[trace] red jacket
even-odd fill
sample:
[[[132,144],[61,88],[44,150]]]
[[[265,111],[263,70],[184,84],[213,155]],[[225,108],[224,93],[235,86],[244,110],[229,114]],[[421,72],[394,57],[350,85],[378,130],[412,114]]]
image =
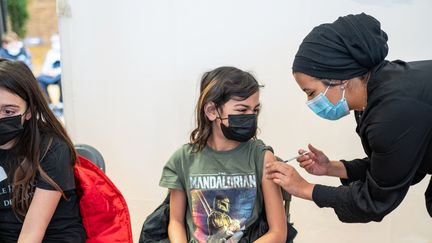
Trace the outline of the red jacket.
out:
[[[130,218],[127,205],[121,193],[103,172],[95,165],[90,161],[82,156],[78,156],[79,161],[74,168],[76,183],[76,189],[80,199],[80,211],[82,218],[83,225],[86,231],[87,237],[86,243],[133,243]]]

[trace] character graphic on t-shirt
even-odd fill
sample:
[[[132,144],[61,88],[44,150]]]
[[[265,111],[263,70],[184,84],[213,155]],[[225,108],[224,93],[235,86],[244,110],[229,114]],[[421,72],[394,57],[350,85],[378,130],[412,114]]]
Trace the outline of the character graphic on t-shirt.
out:
[[[240,221],[232,218],[229,214],[230,208],[230,202],[229,198],[225,195],[217,195],[213,201],[213,209],[208,217],[208,221],[209,235],[216,235],[221,236],[224,238],[227,236],[232,236],[236,231],[240,230]]]
[[[255,174],[248,173],[244,174],[228,174],[223,173],[219,174],[204,174],[195,175],[190,177],[191,186],[192,212],[192,217],[195,227],[194,238],[201,242],[213,243],[226,242],[236,242],[240,239],[247,221],[251,217],[256,197],[256,185]]]

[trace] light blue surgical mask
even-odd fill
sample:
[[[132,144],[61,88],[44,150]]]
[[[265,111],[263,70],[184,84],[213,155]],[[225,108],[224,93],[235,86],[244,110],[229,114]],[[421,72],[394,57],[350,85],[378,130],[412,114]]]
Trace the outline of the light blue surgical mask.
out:
[[[329,85],[323,94],[322,92],[311,100],[307,102],[308,107],[315,113],[319,116],[326,119],[331,120],[336,120],[341,118],[349,114],[349,109],[348,104],[344,96],[345,92],[345,89],[342,89],[342,97],[340,101],[336,104],[331,103],[329,99],[325,95],[330,87]]]

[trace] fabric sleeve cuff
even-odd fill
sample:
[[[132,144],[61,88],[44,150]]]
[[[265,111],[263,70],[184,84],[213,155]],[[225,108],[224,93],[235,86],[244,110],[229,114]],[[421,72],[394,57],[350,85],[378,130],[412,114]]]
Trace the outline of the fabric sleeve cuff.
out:
[[[170,182],[161,180],[159,183],[159,186],[162,187],[170,189],[176,189],[184,191],[183,187],[182,186],[175,183]]]
[[[332,207],[336,205],[338,200],[337,199],[337,188],[335,187],[326,186],[318,184],[316,184],[313,190],[312,197],[313,201],[317,204],[316,205],[320,207],[320,208],[325,207]]]
[[[343,160],[340,160],[343,164],[346,170],[348,179],[340,179],[342,185],[347,185],[356,180],[353,180],[354,176],[351,172],[352,172],[351,167],[351,163],[348,161],[341,159]]]

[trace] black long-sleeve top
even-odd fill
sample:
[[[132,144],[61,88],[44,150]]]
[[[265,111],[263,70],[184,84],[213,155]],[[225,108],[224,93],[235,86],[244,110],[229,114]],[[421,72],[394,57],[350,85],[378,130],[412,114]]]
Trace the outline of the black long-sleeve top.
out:
[[[373,69],[367,85],[367,106],[362,114],[356,114],[357,126],[356,130],[361,139],[367,158],[348,161],[342,161],[347,171],[348,179],[342,181],[343,186],[335,187],[316,185],[313,192],[313,200],[320,207],[330,207],[334,209],[339,219],[344,222],[359,222],[380,221],[400,204],[407,193],[410,186],[420,181],[427,174],[432,174],[432,61],[407,62],[399,61],[390,62],[385,61]],[[432,217],[432,180],[425,194],[428,212]]]

